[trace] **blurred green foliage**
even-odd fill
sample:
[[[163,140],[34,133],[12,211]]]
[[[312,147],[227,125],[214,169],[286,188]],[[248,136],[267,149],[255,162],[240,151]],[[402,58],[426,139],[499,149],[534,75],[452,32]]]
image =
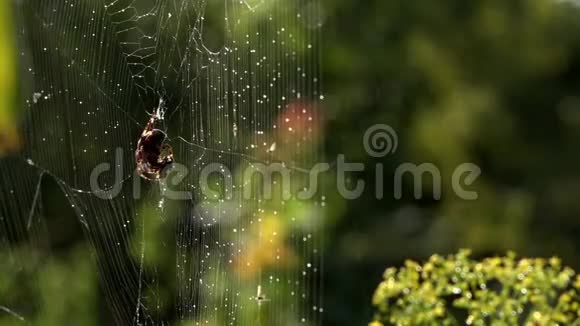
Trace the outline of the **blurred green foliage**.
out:
[[[17,131],[17,121],[16,117],[18,112],[16,103],[17,99],[16,93],[17,89],[16,68],[16,46],[14,34],[14,26],[11,15],[12,9],[9,2],[2,2],[0,5],[0,157],[17,149],[19,142]]]
[[[25,324],[54,326],[71,324],[72,320],[77,325],[98,325],[99,293],[95,266],[90,256],[88,247],[80,246],[67,252],[61,252],[59,256],[43,257],[24,248],[9,253],[0,252],[0,258],[3,263],[0,269],[0,298],[2,298],[0,305],[0,325],[21,325]]]
[[[356,201],[344,201],[330,186],[328,198],[328,251],[326,283],[327,325],[355,324],[372,315],[372,309],[354,303],[367,301],[379,280],[367,275],[379,275],[385,265],[398,266],[406,259],[424,260],[434,253],[454,253],[460,248],[471,248],[476,257],[488,256],[513,250],[529,257],[548,257],[555,255],[577,270],[580,266],[580,202],[577,197],[580,190],[580,31],[579,9],[576,1],[529,0],[451,0],[440,2],[394,1],[325,1],[330,13],[323,38],[326,45],[323,63],[326,94],[325,104],[329,115],[326,155],[332,159],[343,153],[350,162],[363,162],[368,169],[352,176],[365,181],[368,191]],[[396,200],[387,191],[383,200],[377,200],[372,190],[376,181],[373,165],[381,162],[385,167],[385,189],[391,189],[395,169],[404,162],[435,164],[441,171],[443,188],[441,200],[434,200],[428,178],[424,182],[422,199],[415,200],[412,179],[404,182],[402,200]],[[396,153],[380,159],[369,157],[362,146],[364,130],[377,123],[386,123],[398,132],[399,147]],[[469,189],[480,193],[476,201],[465,201],[455,196],[450,181],[453,170],[462,162],[473,162],[482,168],[482,174]]]
[[[515,254],[511,253],[504,257],[494,257],[479,261],[471,259],[469,251],[463,250],[457,254],[446,257],[434,255],[423,265],[409,260],[400,269],[388,268],[383,275],[384,279],[377,288],[373,298],[373,303],[377,310],[375,321],[368,324],[373,326],[392,325],[580,325],[580,279],[571,268],[563,267],[559,258],[543,259],[516,259]]]

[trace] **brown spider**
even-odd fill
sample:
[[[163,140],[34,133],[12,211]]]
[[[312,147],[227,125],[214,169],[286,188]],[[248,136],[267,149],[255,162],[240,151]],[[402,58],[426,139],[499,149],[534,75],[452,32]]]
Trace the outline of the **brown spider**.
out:
[[[162,130],[154,128],[159,119],[162,119],[158,112],[157,114],[152,114],[138,141],[135,153],[135,157],[137,168],[137,173],[146,180],[158,180],[165,177],[166,168],[174,162],[172,147],[168,144],[164,144],[167,135]]]

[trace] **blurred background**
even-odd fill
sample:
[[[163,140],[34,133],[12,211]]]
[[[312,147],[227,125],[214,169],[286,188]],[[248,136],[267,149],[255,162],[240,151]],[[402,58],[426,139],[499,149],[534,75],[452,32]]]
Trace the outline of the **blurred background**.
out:
[[[301,272],[297,265],[323,252],[323,266],[307,288],[314,288],[323,312],[312,322],[324,325],[365,325],[372,317],[371,297],[386,267],[400,265],[406,259],[422,260],[435,253],[445,254],[469,247],[477,258],[513,250],[524,256],[560,256],[567,265],[580,269],[580,91],[580,3],[574,0],[448,0],[444,2],[323,0],[316,6],[320,29],[311,39],[320,51],[319,63],[309,68],[321,79],[320,94],[311,90],[312,99],[324,94],[320,102],[298,101],[287,105],[268,118],[272,121],[292,119],[303,110],[316,117],[311,125],[301,120],[302,143],[312,153],[305,156],[285,133],[267,132],[265,137],[278,140],[278,151],[284,161],[335,160],[342,153],[347,161],[364,163],[367,170],[350,174],[350,180],[363,180],[369,189],[376,184],[375,164],[384,163],[385,197],[378,200],[373,191],[366,191],[357,200],[346,200],[338,193],[333,175],[325,177],[322,203],[276,203],[265,208],[276,213],[281,206],[294,217],[316,215],[323,218],[316,232],[320,236],[318,244],[299,251],[294,243],[312,230],[304,226],[297,227],[272,213],[255,235],[282,229],[280,243],[258,240],[246,245],[249,260],[266,269],[272,266],[289,274]],[[122,297],[100,287],[96,264],[100,249],[109,248],[83,234],[83,228],[67,193],[62,191],[58,182],[48,178],[42,182],[42,214],[48,236],[34,237],[20,234],[32,214],[29,203],[36,202],[37,177],[26,178],[28,167],[18,156],[32,136],[29,128],[25,137],[19,137],[19,129],[30,108],[21,103],[30,78],[19,73],[28,67],[19,60],[23,46],[16,37],[31,16],[16,14],[19,3],[0,2],[0,155],[2,159],[0,251],[0,324],[82,325],[119,323],[121,312],[112,310],[105,297]],[[404,163],[432,163],[442,172],[442,198],[433,195],[431,180],[425,178],[420,199],[414,197],[413,179],[404,179],[402,198],[394,199],[392,183],[397,167]],[[376,124],[388,124],[398,133],[397,151],[382,158],[370,157],[363,146],[364,131]],[[467,201],[455,196],[452,187],[453,169],[466,161],[481,167],[481,175],[468,189],[478,192],[477,200]],[[175,262],[152,252],[153,266],[168,266],[154,270],[159,280],[150,282],[152,288],[163,288],[163,278],[175,272]],[[248,292],[255,293],[254,269],[244,268],[236,282],[251,282]],[[169,309],[157,308],[154,320],[184,321]],[[275,247],[286,253],[285,263],[277,264],[259,250],[270,252]],[[157,244],[165,231],[162,220],[151,218]],[[297,320],[278,316],[265,325],[293,325]],[[168,286],[150,297],[171,297],[180,290]],[[58,155],[60,148],[57,144],[42,148],[46,156]],[[141,130],[133,125],[124,130],[136,140]],[[15,202],[9,183],[23,186]],[[148,115],[141,109],[130,113],[144,123]],[[65,74],[66,64],[53,67],[52,75]],[[253,83],[265,83],[266,75],[258,75]],[[275,5],[293,5],[289,0],[278,0]],[[228,161],[238,167],[244,165],[235,158]],[[208,16],[215,13],[210,5],[205,12]],[[14,222],[17,214],[26,222]],[[42,259],[49,250],[51,259]]]

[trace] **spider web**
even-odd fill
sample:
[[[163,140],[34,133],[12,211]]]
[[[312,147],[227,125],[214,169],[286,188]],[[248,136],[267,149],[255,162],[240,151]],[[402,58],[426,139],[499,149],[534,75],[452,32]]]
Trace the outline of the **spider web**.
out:
[[[34,287],[41,283],[45,256],[51,256],[50,239],[53,235],[48,222],[54,213],[46,207],[55,192],[61,193],[90,246],[84,254],[92,255],[105,303],[118,325],[202,324],[207,325],[268,325],[319,324],[323,310],[321,296],[322,251],[321,218],[325,198],[318,193],[308,200],[286,199],[275,186],[272,198],[243,197],[244,189],[260,190],[244,176],[245,171],[275,162],[291,168],[293,189],[301,189],[309,180],[303,172],[320,159],[321,116],[318,110],[321,97],[319,36],[322,17],[318,1],[146,0],[97,1],[37,0],[15,4],[18,22],[23,116],[21,152],[0,160],[0,247],[7,263],[3,268],[7,279],[26,277],[26,287]],[[166,133],[182,178],[173,183],[147,181],[134,174],[134,150],[150,114],[159,108],[164,114],[159,127]],[[40,302],[3,296],[0,307],[11,318],[27,322],[37,320]],[[199,178],[207,166],[218,166],[232,173],[210,179],[215,197],[200,187]],[[100,190],[94,191],[95,168],[105,167],[97,180]],[[171,190],[188,194],[182,198],[167,195]],[[232,195],[223,189],[232,184]]]

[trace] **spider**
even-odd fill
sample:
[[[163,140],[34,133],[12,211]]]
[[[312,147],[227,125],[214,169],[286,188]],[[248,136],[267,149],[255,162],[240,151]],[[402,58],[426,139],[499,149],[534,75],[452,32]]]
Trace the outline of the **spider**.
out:
[[[162,99],[156,113],[152,114],[138,141],[135,153],[135,157],[137,168],[137,173],[146,180],[160,180],[166,176],[166,167],[170,166],[174,161],[172,147],[168,144],[164,144],[166,137],[166,133],[159,129],[155,128],[156,123],[163,119],[161,109],[162,103]]]

